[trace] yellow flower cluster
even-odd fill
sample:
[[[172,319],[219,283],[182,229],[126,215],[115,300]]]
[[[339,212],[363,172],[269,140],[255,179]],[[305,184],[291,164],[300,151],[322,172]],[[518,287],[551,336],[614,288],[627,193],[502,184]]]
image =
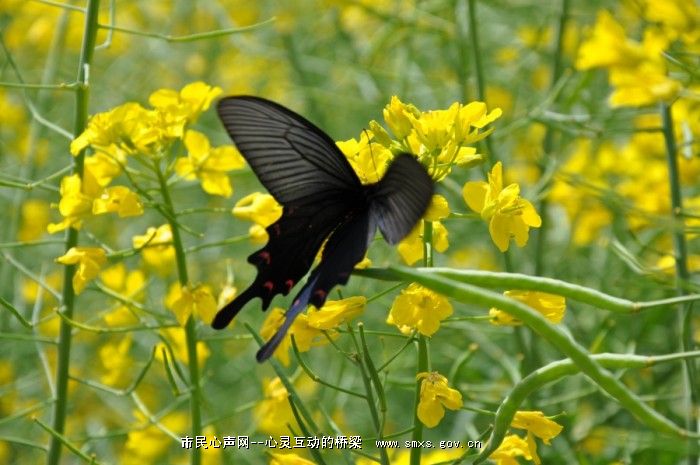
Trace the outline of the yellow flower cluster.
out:
[[[576,63],[578,69],[604,68],[608,70],[610,82],[613,87],[610,102],[612,106],[641,106],[674,99],[682,88],[681,82],[668,76],[667,62],[664,54],[670,47],[673,41],[679,39],[690,47],[696,47],[700,42],[700,34],[697,26],[700,22],[700,8],[695,2],[683,0],[670,0],[666,2],[647,0],[643,2],[646,19],[650,21],[643,31],[641,42],[629,38],[622,24],[616,20],[610,12],[604,10],[600,11],[590,36],[580,47]]]
[[[491,123],[500,117],[502,112],[497,108],[488,113],[485,102],[472,102],[466,105],[455,103],[445,110],[437,110],[422,112],[413,105],[402,102],[394,95],[383,111],[384,120],[394,136],[394,141],[377,121],[370,122],[370,134],[364,132],[359,140],[351,139],[337,144],[347,157],[363,183],[377,182],[382,176],[394,154],[404,152],[413,154],[425,165],[434,180],[439,181],[449,174],[453,166],[470,166],[480,161],[482,157],[476,153],[475,147],[469,147],[489,135],[494,128],[484,129]]]
[[[360,315],[364,310],[367,300],[365,296],[355,296],[336,301],[327,301],[319,310],[311,306],[306,314],[298,315],[274,355],[286,366],[290,363],[289,350],[292,346],[291,337],[292,335],[300,352],[307,352],[313,347],[324,345],[328,343],[327,337],[335,338],[339,335],[335,330],[338,326]],[[264,322],[260,332],[261,337],[267,340],[272,337],[285,320],[284,310],[277,307],[271,310]]]

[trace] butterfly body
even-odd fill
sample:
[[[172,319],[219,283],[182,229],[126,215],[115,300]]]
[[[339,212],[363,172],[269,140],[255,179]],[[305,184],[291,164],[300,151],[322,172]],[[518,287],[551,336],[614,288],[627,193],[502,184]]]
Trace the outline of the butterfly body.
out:
[[[248,256],[248,262],[257,267],[257,276],[250,286],[218,312],[211,326],[217,329],[225,328],[249,300],[259,296],[265,311],[276,294],[287,295],[310,269],[317,254],[325,242],[321,260],[295,297],[282,325],[256,355],[259,362],[270,357],[299,313],[310,303],[320,309],[333,286],[347,283],[353,268],[362,260],[378,227],[388,242],[394,244],[407,235],[426,210],[433,192],[433,183],[421,164],[408,154],[398,155],[389,167],[385,176],[376,184],[362,185],[348,161],[329,136],[301,116],[273,102],[255,96],[226,97],[218,103],[218,113],[230,136],[261,182],[283,207],[282,217],[267,228],[269,240],[265,247]]]

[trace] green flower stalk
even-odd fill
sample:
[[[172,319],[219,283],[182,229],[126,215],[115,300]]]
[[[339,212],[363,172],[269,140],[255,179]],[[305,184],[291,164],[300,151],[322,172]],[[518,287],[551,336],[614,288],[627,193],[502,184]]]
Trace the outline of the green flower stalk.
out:
[[[55,397],[51,430],[56,433],[51,435],[47,456],[47,465],[58,465],[60,461],[61,451],[63,443],[62,439],[65,428],[68,399],[68,386],[72,336],[72,327],[67,321],[62,319],[60,325],[57,366],[56,370]],[[95,46],[98,27],[98,20],[99,0],[89,0],[85,14],[84,33],[79,62],[77,80],[79,84],[75,89],[75,103],[76,107],[74,123],[74,134],[80,134],[87,126],[89,93],[88,73],[92,60]],[[73,278],[76,272],[76,265],[70,265],[65,268],[63,282],[60,310],[66,317],[72,318],[75,304],[75,291],[73,287]],[[67,252],[77,245],[79,234],[75,228],[68,228],[65,237],[65,251]],[[83,148],[73,159],[73,173],[82,178],[83,174],[85,152]]]

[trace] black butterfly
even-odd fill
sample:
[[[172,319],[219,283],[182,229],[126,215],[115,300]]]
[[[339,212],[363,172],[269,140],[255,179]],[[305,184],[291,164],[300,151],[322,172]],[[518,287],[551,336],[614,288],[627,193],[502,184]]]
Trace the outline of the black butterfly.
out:
[[[283,207],[283,214],[279,220],[267,228],[269,240],[266,246],[248,257],[248,262],[257,267],[257,277],[249,287],[218,312],[212,323],[214,329],[224,329],[250,299],[261,297],[263,310],[267,309],[276,294],[287,295],[299,280],[307,273],[324,241],[328,238],[320,263],[311,273],[305,285],[295,297],[282,325],[271,339],[258,352],[256,356],[259,363],[269,358],[282,340],[296,316],[311,303],[320,309],[334,285],[347,283],[353,269],[363,258],[378,226],[387,241],[393,245],[406,236],[426,211],[434,191],[433,183],[423,166],[408,154],[397,155],[380,182],[363,186],[350,164],[331,138],[305,118],[278,104],[258,97],[236,96],[223,98],[217,105],[218,113],[230,136],[261,182]]]

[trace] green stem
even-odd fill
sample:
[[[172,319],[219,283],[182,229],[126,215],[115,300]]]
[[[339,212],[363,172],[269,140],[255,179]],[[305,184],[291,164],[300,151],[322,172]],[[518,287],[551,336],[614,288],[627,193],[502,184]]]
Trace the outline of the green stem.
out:
[[[65,430],[66,415],[68,402],[68,385],[72,335],[72,327],[65,321],[61,319],[59,334],[56,375],[55,398],[51,428],[56,434],[51,435],[47,457],[47,465],[58,465],[63,444],[61,438]],[[97,21],[99,6],[99,0],[89,0],[85,16],[84,33],[80,56],[77,81],[80,85],[75,90],[75,102],[74,135],[81,134],[87,125],[89,92],[88,83],[88,72],[93,56],[97,30]],[[75,294],[72,284],[73,276],[76,270],[75,265],[65,267],[60,308],[64,315],[72,319],[75,300]],[[65,252],[78,244],[78,231],[70,227],[65,234]],[[78,174],[82,179],[84,163],[85,150],[73,158],[73,173]]]
[[[674,132],[673,120],[670,105],[663,103],[660,108],[663,125],[663,133],[666,147],[671,196],[671,203],[672,221],[674,225],[684,224],[681,188],[677,158],[678,152]],[[700,405],[700,388],[697,375],[696,363],[695,359],[684,359],[685,371],[686,419],[686,427],[689,431],[698,432],[700,419],[697,416],[697,410]],[[690,278],[687,263],[688,255],[685,235],[682,228],[673,228],[673,239],[677,282],[688,282]],[[693,313],[692,305],[686,304],[678,316],[678,323],[680,334],[680,351],[684,352],[692,350],[694,346]],[[689,454],[687,462],[690,465],[695,465],[699,462],[697,450],[691,448],[692,444],[689,441]],[[677,284],[678,293],[681,297],[686,294],[685,288]]]
[[[428,268],[433,266],[433,223],[430,221],[423,221],[423,265]],[[422,442],[423,434],[423,425],[418,416],[418,408],[420,401],[420,396],[422,379],[416,379],[415,386],[413,428],[411,438],[414,444]],[[429,360],[427,340],[425,336],[419,333],[417,336],[417,374],[429,371]],[[421,459],[421,447],[413,447],[410,452],[410,465],[420,465]]]
[[[588,304],[595,307],[616,313],[631,314],[643,311],[661,308],[682,303],[700,301],[700,294],[692,294],[664,299],[638,302],[609,295],[590,288],[550,278],[539,277],[516,273],[493,272],[469,270],[460,270],[449,268],[420,268],[416,270],[429,275],[439,275],[461,282],[491,289],[530,290],[544,292],[558,295]],[[403,281],[402,275],[391,269],[367,269],[365,270],[354,270],[355,274],[372,278],[393,281]]]
[[[482,60],[482,55],[480,51],[479,37],[478,32],[476,14],[476,0],[468,0],[469,31],[472,48],[472,59],[476,79],[477,95],[478,101],[486,102],[486,88]],[[499,159],[496,155],[490,138],[487,137],[483,142],[486,148],[485,155],[491,164],[495,164]]]
[[[569,6],[570,0],[562,0],[561,5],[561,10],[557,26],[557,31],[555,41],[555,47],[552,59],[552,65],[550,85],[550,92],[554,90],[562,74],[563,38],[568,18]],[[546,196],[542,198],[539,207],[540,215],[542,219],[542,223],[537,233],[535,253],[535,275],[541,275],[544,268],[544,259],[546,252],[546,239],[548,223],[548,201]],[[554,133],[553,125],[547,125],[542,147],[543,153],[539,164],[540,174],[545,173],[547,164],[553,149]],[[542,188],[546,189],[549,183]]]
[[[485,448],[480,453],[474,464],[482,463],[491,453],[497,449],[503,440],[518,409],[529,395],[540,389],[545,385],[571,375],[579,373],[579,369],[571,359],[564,359],[549,364],[528,375],[514,386],[497,410],[493,430]],[[700,356],[700,351],[685,353],[678,353],[661,356],[643,356],[628,354],[598,354],[590,356],[604,368],[611,369],[646,368],[661,363],[666,363],[681,360],[691,360]]]
[[[202,436],[201,397],[200,376],[197,353],[197,335],[194,315],[190,315],[185,326],[186,342],[188,357],[190,399],[191,437]],[[165,208],[168,213],[165,217],[170,224],[175,252],[178,276],[181,287],[184,288],[189,285],[189,280],[186,262],[186,256],[180,232],[179,225],[175,219],[175,212],[166,179],[159,165],[155,165]],[[201,450],[196,448],[191,450],[191,465],[201,465]]]

